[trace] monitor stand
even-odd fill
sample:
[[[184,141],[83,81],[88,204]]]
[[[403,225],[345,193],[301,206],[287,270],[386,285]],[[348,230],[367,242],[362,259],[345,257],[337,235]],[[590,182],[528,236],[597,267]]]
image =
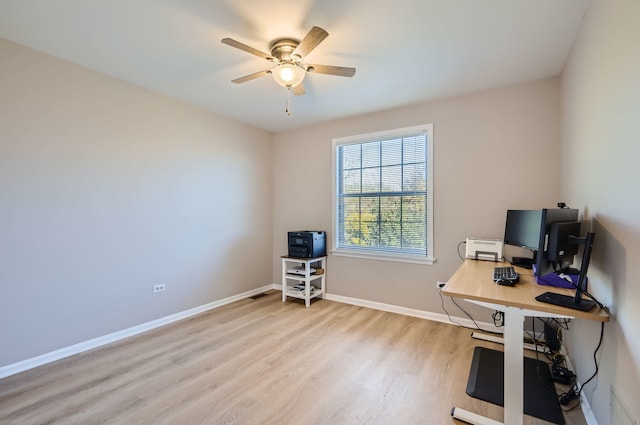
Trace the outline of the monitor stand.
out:
[[[596,303],[591,300],[581,299],[577,304],[575,301],[575,297],[573,296],[560,294],[552,292],[546,292],[534,298],[538,301],[542,302],[561,306],[577,310],[584,311],[589,311],[595,307]]]

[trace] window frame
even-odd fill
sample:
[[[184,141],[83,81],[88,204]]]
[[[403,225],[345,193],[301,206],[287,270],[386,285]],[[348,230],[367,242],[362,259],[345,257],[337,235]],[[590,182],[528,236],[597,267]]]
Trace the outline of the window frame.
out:
[[[434,191],[433,154],[434,146],[433,123],[420,125],[351,136],[335,138],[332,141],[332,228],[335,236],[333,239],[331,253],[338,256],[424,264],[433,264],[436,260],[434,256],[434,224],[433,205]],[[357,248],[338,248],[338,228],[339,222],[338,213],[338,177],[337,150],[339,146],[384,140],[415,135],[421,133],[427,134],[426,160],[426,255],[420,255],[405,253],[396,253]]]

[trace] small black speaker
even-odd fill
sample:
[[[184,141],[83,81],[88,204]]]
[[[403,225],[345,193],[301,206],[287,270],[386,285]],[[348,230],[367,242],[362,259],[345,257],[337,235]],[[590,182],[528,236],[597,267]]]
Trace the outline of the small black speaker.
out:
[[[513,257],[511,263],[513,265],[529,269],[531,269],[534,262],[534,260],[530,258],[522,257]]]

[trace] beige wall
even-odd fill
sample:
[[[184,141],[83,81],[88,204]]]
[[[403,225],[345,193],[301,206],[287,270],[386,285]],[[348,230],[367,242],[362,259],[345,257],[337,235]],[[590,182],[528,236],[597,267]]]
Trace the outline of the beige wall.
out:
[[[435,282],[447,279],[461,262],[456,252],[458,244],[468,236],[485,237],[503,237],[506,210],[510,208],[531,208],[554,207],[558,199],[560,113],[559,82],[556,78],[471,95],[370,114],[276,135],[274,149],[274,256],[286,254],[286,231],[308,229],[328,231],[329,244],[333,241],[331,197],[331,159],[333,138],[417,125],[432,122],[434,126],[435,234],[434,244],[437,261],[433,266],[329,256],[328,264],[328,293],[443,314]],[[482,321],[491,321],[489,311],[466,304]],[[273,280],[280,283],[279,264],[275,258]],[[463,315],[458,310],[452,310],[458,316]]]
[[[612,321],[606,325],[604,342],[598,357],[601,369],[597,380],[586,386],[585,392],[599,425],[611,425],[609,408],[611,385],[615,388],[632,412],[636,420],[640,420],[640,290],[638,264],[640,257],[640,199],[638,187],[640,180],[640,127],[638,121],[640,109],[640,2],[632,0],[593,1],[582,27],[562,77],[563,109],[563,175],[567,184],[564,190],[568,204],[585,210],[587,219],[591,219],[596,236],[589,276],[591,289],[598,298],[611,308]],[[594,370],[593,355],[601,328],[595,323],[576,321],[569,337],[569,347],[581,380],[586,380]]]
[[[0,346],[0,366],[6,365],[266,285],[271,283],[272,216],[271,165],[271,134],[252,128],[0,39]],[[152,294],[153,284],[167,284],[166,293]]]
[[[640,3],[630,0],[593,2],[561,80],[555,78],[439,101],[420,104],[273,135],[16,45],[0,39],[0,137],[0,367],[25,359],[281,280],[278,256],[286,253],[287,230],[322,229],[333,242],[331,199],[331,143],[333,138],[434,122],[435,148],[435,264],[430,266],[329,256],[327,289],[333,294],[442,313],[435,282],[447,279],[459,264],[456,246],[468,236],[502,237],[505,209],[553,207],[559,199],[583,211],[597,233],[590,279],[592,291],[612,309],[613,321],[606,326],[604,344],[599,355],[601,375],[584,390],[599,425],[610,424],[609,393],[613,385],[638,420],[640,408],[635,401],[640,391],[640,291],[634,266],[640,255],[640,203],[637,192],[640,131],[636,121],[640,106],[640,31],[636,24]],[[594,323],[575,321],[567,338],[579,378],[583,381],[590,375],[600,327]],[[488,310],[463,304],[479,320],[490,321]],[[166,283],[167,292],[153,295],[151,286]],[[464,315],[446,301],[454,316]]]

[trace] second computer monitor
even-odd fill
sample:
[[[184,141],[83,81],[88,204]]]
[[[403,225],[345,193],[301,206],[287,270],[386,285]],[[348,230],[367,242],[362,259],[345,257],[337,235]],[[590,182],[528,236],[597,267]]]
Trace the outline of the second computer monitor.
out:
[[[556,209],[542,209],[542,218],[539,247],[536,259],[536,268],[535,275],[540,276],[557,270],[573,262],[573,256],[558,254],[558,248],[568,247],[569,243],[569,236],[580,236],[578,227],[577,233],[571,235],[567,233],[571,227],[560,226],[561,231],[554,233],[554,240],[552,244],[554,247],[553,257],[563,256],[565,265],[559,265],[557,261],[549,259],[549,251],[551,232],[552,228],[557,228],[558,224],[565,223],[578,223],[579,213],[578,209],[562,208]]]
[[[569,266],[573,263],[573,258],[578,252],[578,248],[579,244],[573,238],[580,236],[581,223],[577,221],[571,222],[555,222],[550,224],[546,254],[546,260],[552,263],[559,269],[563,269]]]
[[[569,243],[569,235],[579,236],[580,227],[575,225],[578,221],[579,213],[578,209],[562,208],[555,209],[529,210],[508,210],[505,228],[505,244],[513,245],[530,249],[533,253],[534,271],[535,276],[541,276],[572,263],[575,247]],[[550,259],[549,255],[550,237],[552,246]],[[565,226],[564,223],[573,223],[569,226]]]

